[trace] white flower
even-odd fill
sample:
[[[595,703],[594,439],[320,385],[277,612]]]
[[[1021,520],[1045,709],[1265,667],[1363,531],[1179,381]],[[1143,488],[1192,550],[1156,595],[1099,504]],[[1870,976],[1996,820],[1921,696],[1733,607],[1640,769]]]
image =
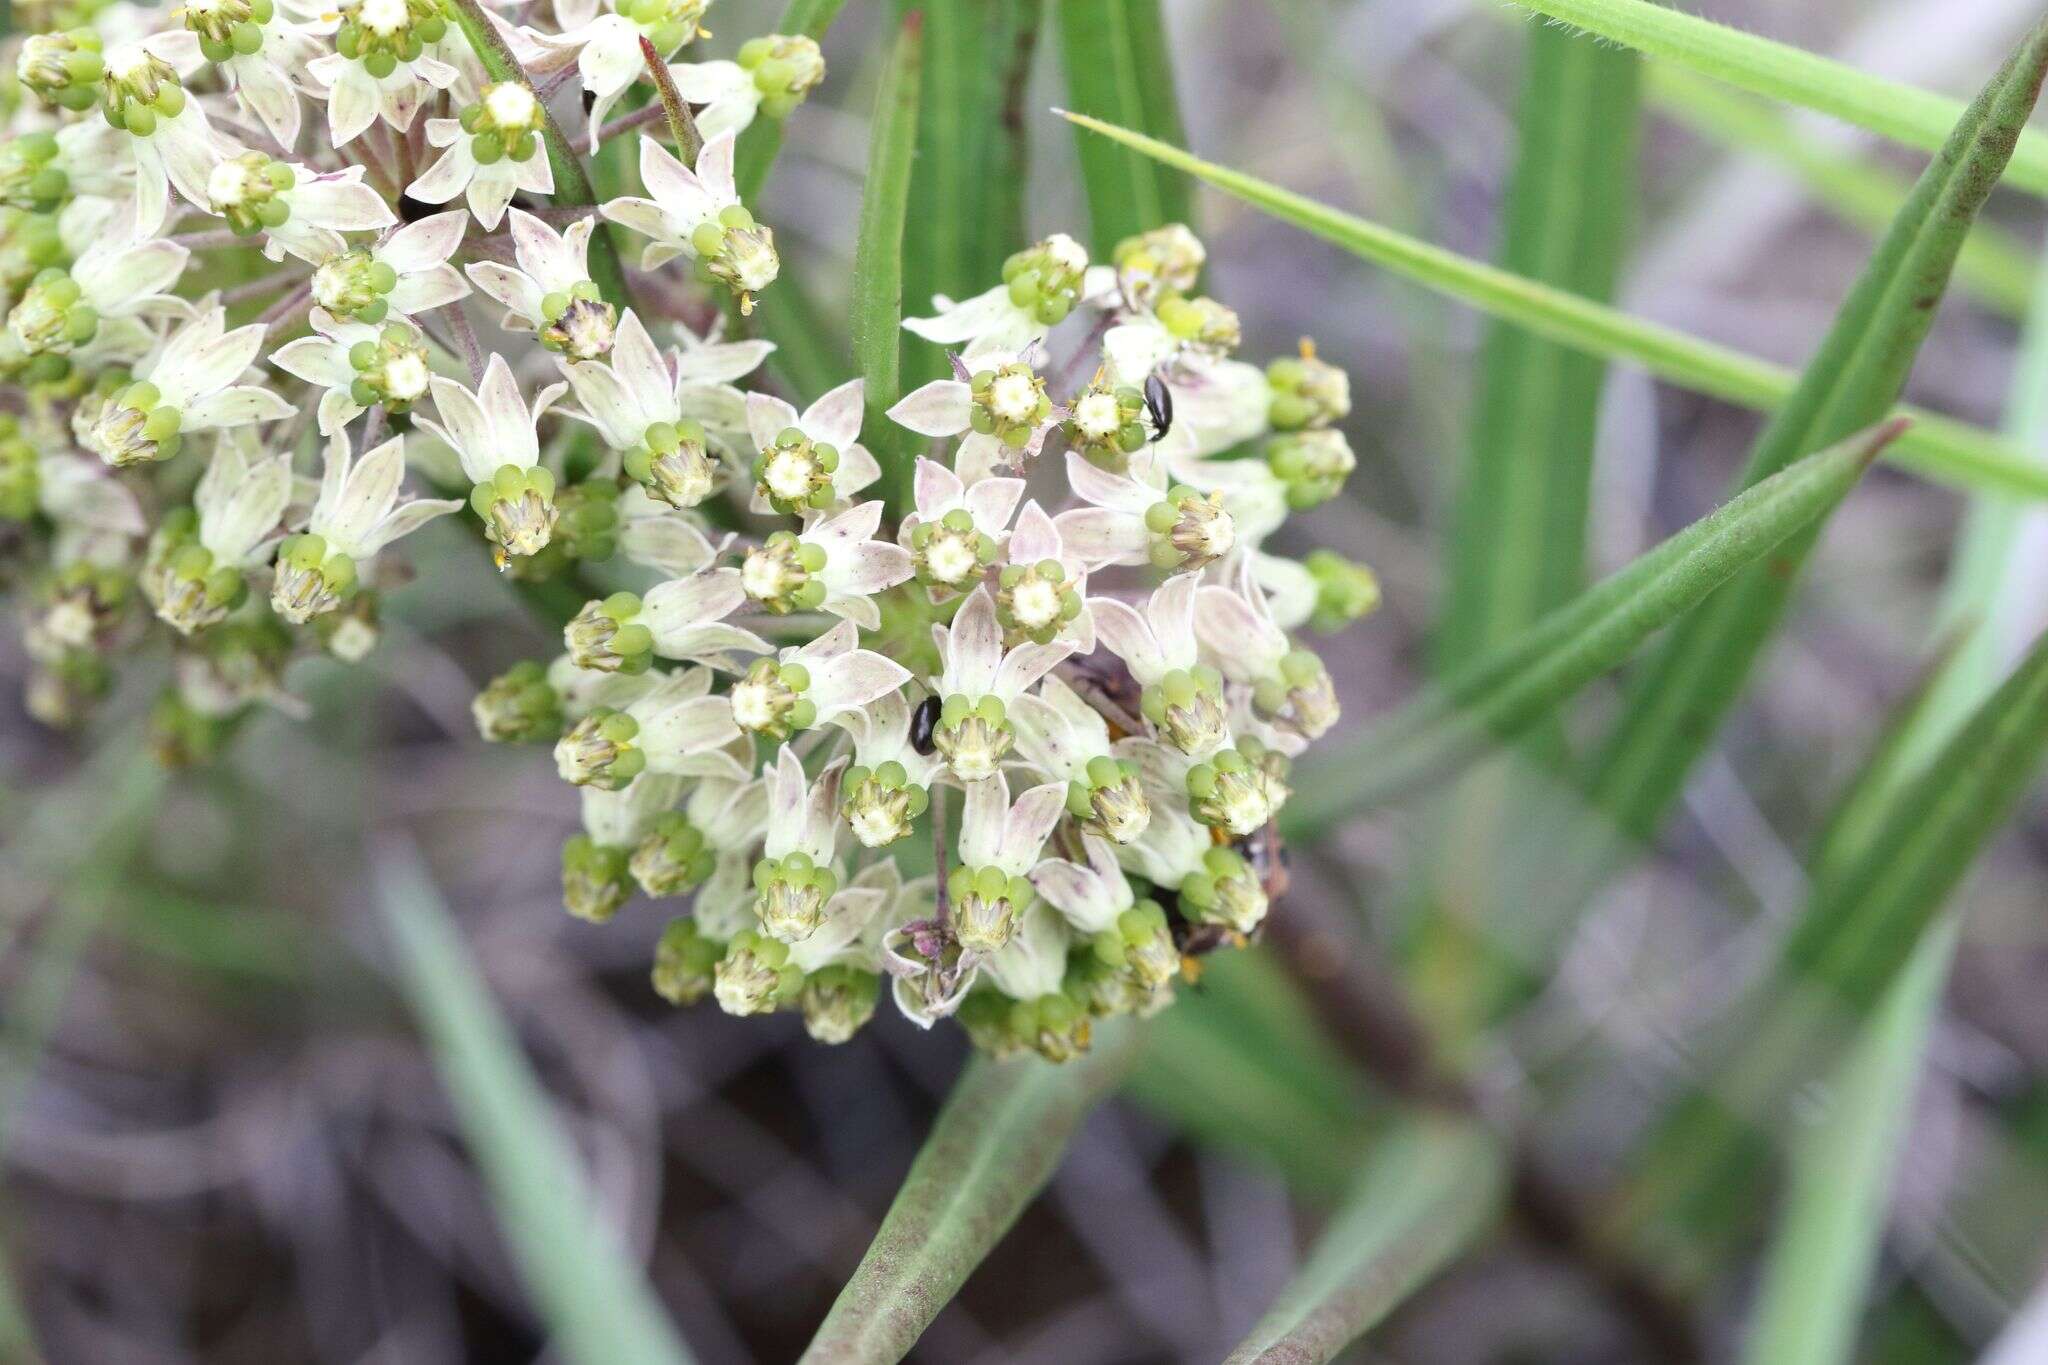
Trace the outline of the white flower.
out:
[[[1006,562],[998,573],[995,600],[998,619],[1010,645],[1027,641],[1046,645],[1059,638],[1072,644],[1077,655],[1086,656],[1094,651],[1096,636],[1092,615],[1086,610],[1087,572],[1080,558],[1067,550],[1054,519],[1034,500],[1026,503],[1006,544]]]
[[[943,700],[940,717],[933,741],[954,775],[965,783],[991,778],[1015,741],[1006,708],[1073,651],[1071,643],[1027,644],[1006,652],[991,596],[984,585],[968,597],[949,626],[932,627],[942,669],[932,689]]]
[[[705,141],[694,168],[685,168],[675,156],[645,134],[641,137],[640,175],[648,197],[624,196],[601,205],[603,216],[650,239],[642,254],[642,268],[650,270],[682,255],[697,260],[704,272],[738,296],[746,312],[752,298],[780,274],[772,231],[756,221],[740,201],[733,174],[734,135],[729,132]]]
[[[158,616],[184,635],[224,620],[246,594],[244,572],[267,557],[274,533],[290,499],[293,487],[288,456],[278,455],[250,465],[238,442],[222,442],[194,492],[195,523],[187,530],[170,523],[161,527],[140,581]]]
[[[745,400],[729,384],[702,381],[707,370],[657,348],[637,315],[629,310],[619,327],[608,360],[557,361],[580,405],[563,412],[595,427],[614,451],[620,452],[623,470],[651,494],[677,509],[695,506],[717,489],[725,473],[714,456],[713,432],[729,433],[739,419]]]
[[[82,444],[110,464],[126,465],[168,458],[177,452],[182,436],[196,431],[231,428],[291,416],[296,409],[265,387],[236,384],[261,350],[266,329],[261,323],[225,331],[225,309],[213,307],[168,336],[157,350],[134,369],[138,381],[106,400],[77,434]],[[82,403],[77,419],[83,425],[88,409]]]
[[[214,164],[225,154],[238,149],[213,131],[199,102],[187,95],[174,65],[188,50],[195,66],[198,52],[188,33],[160,33],[144,41],[111,47],[105,54],[104,108],[109,120],[129,133],[127,153],[135,166],[133,230],[138,240],[157,235],[168,217],[170,188],[199,209],[208,210],[207,181]]]
[[[381,230],[397,220],[382,196],[363,182],[364,169],[358,166],[325,173],[271,159],[260,152],[243,152],[217,161],[207,179],[207,196],[212,212],[225,217],[230,228],[242,236],[266,235],[263,250],[271,260],[282,260],[287,252],[315,265],[348,249],[340,233]]]
[[[309,316],[316,335],[297,339],[271,354],[271,362],[302,380],[326,390],[319,401],[318,422],[322,434],[331,434],[371,407],[381,405],[390,413],[406,413],[427,394],[432,375],[421,333],[407,321],[391,320],[380,326],[334,316],[316,306]]]
[[[768,35],[748,40],[739,50],[736,60],[672,65],[668,68],[679,95],[688,104],[699,107],[694,117],[700,135],[708,139],[729,131],[736,134],[751,125],[759,111],[775,119],[786,118],[808,91],[823,81],[826,66],[816,40],[804,35]]]
[[[1251,712],[1263,721],[1304,741],[1318,739],[1337,721],[1339,710],[1332,680],[1313,651],[1295,649],[1284,631],[1272,619],[1262,593],[1247,573],[1236,589],[1206,585],[1199,590],[1195,615],[1196,626],[1207,654],[1230,681],[1251,688]]]
[[[782,943],[796,944],[818,932],[840,886],[840,869],[837,862],[838,792],[844,759],[828,764],[815,783],[809,781],[794,750],[785,744],[768,774],[770,813],[763,855],[754,872],[754,910],[763,932]]]
[[[935,754],[921,754],[911,742],[912,704],[901,689],[891,689],[862,708],[849,710],[835,719],[854,739],[853,761],[843,780],[841,814],[864,847],[880,848],[910,834],[913,822],[928,807],[930,782],[943,765]]]
[[[1078,302],[1088,267],[1087,251],[1069,235],[1056,233],[1005,261],[1004,283],[959,304],[939,295],[933,299],[937,317],[904,319],[903,328],[940,345],[960,346],[970,361],[987,351],[1018,353],[1047,334]]]
[[[697,780],[682,812],[713,854],[713,868],[698,892],[693,911],[699,928],[708,936],[723,942],[753,927],[751,872],[770,820],[767,779],[707,776]],[[636,878],[653,894],[648,874],[658,855],[655,850],[636,849],[633,861]]]
[[[1087,861],[1084,865],[1053,857],[1039,862],[1029,876],[1037,893],[1082,934],[1091,937],[1116,929],[1119,917],[1134,906],[1135,897],[1128,879],[1119,865],[1117,849],[1105,840],[1086,835],[1082,840]]]
[[[751,510],[764,515],[772,511],[809,516],[845,503],[880,478],[880,467],[858,439],[864,408],[864,380],[852,380],[833,389],[812,403],[800,417],[789,403],[765,393],[748,393],[745,398],[747,427],[757,454],[754,463],[755,494]]]
[[[314,301],[329,314],[371,324],[381,323],[393,315],[404,319],[457,301],[469,294],[469,285],[448,261],[462,241],[467,225],[467,215],[453,211],[426,217],[396,230],[372,246],[348,248],[319,262],[312,281]]]
[[[654,656],[700,663],[730,672],[737,668],[728,651],[767,653],[773,647],[752,632],[725,623],[724,619],[747,601],[736,568],[705,568],[668,580],[640,595],[625,590],[587,604],[564,630],[570,653],[580,667],[612,671],[638,672],[646,668]]]
[[[1201,662],[1198,632],[1198,595],[1195,575],[1175,575],[1153,593],[1143,614],[1116,598],[1096,598],[1089,603],[1099,641],[1120,658],[1142,688],[1140,709],[1163,740],[1191,758],[1204,758],[1231,741],[1221,674]],[[1253,640],[1232,640],[1230,648],[1252,650]]]
[[[273,606],[282,617],[298,624],[338,607],[352,591],[376,554],[385,546],[438,517],[461,509],[460,501],[427,499],[399,501],[405,467],[402,437],[394,437],[353,463],[350,439],[344,430],[331,435],[326,450],[320,491],[303,534],[289,538],[280,546],[272,596]]]
[[[539,463],[537,422],[564,390],[560,384],[542,389],[529,409],[502,354],[493,354],[476,391],[436,375],[430,382],[438,422],[420,422],[457,452],[464,474],[472,481],[471,506],[485,523],[489,537],[509,555],[530,555],[547,546],[557,515],[553,499],[555,483],[552,473]]]
[[[148,347],[152,334],[133,319],[186,319],[192,315],[190,304],[170,294],[190,259],[188,249],[163,239],[129,244],[117,234],[94,241],[65,272],[40,276],[21,295],[6,317],[6,337],[0,341],[0,360],[19,360],[41,354],[66,355],[110,330],[103,343],[138,353]],[[111,329],[110,324],[127,321],[127,328]]]
[[[701,34],[700,22],[711,0],[619,0],[619,12],[594,16],[595,5],[576,2],[567,15],[557,10],[566,30],[557,36],[524,29],[525,37],[546,53],[538,69],[558,68],[573,58],[590,101],[590,151],[597,151],[599,129],[627,88],[647,72],[640,42],[644,34],[664,61]]]
[[[496,230],[514,194],[548,195],[555,189],[551,163],[541,143],[546,112],[529,87],[519,81],[502,81],[484,88],[479,101],[463,110],[461,119],[429,119],[426,130],[429,143],[444,149],[440,158],[407,188],[408,195],[427,203],[445,203],[466,192],[468,206],[483,229]]]
[[[960,864],[949,873],[947,883],[956,936],[963,949],[982,954],[994,953],[1009,941],[1018,915],[1031,903],[1034,893],[1025,875],[1037,863],[1047,839],[1061,815],[1067,795],[1064,783],[1050,783],[1028,789],[1011,805],[1007,780],[998,772],[966,786],[958,845]]]
[[[1012,514],[1026,486],[1022,479],[990,477],[968,485],[939,462],[920,457],[916,462],[914,477],[915,510],[904,517],[897,539],[911,552],[916,578],[939,594],[964,591],[980,582],[986,569],[996,560]]]
[[[748,551],[740,570],[745,591],[768,611],[780,615],[799,609],[827,611],[871,631],[879,627],[881,617],[872,595],[911,577],[911,556],[902,547],[874,539],[884,508],[880,501],[870,501],[809,525],[800,534],[782,530],[771,534],[762,545]]]
[[[1150,802],[1133,767],[1115,757],[1105,718],[1055,675],[1046,677],[1036,695],[1020,695],[1011,708],[1018,752],[1045,776],[1065,784],[1068,812],[1084,829],[1120,844],[1130,843],[1145,831],[1151,816]]]
[[[731,696],[736,723],[750,733],[781,741],[796,731],[843,719],[896,692],[912,675],[900,665],[878,653],[858,648],[858,633],[851,622],[842,621],[807,644],[782,650],[776,657],[757,659],[733,686]]]
[[[302,120],[297,74],[321,51],[321,45],[309,30],[298,25],[272,0],[188,0],[182,7],[184,26],[196,36],[201,53],[219,69],[241,108],[253,115],[282,147],[293,147],[297,142]]]
[[[690,668],[663,677],[621,709],[595,708],[576,721],[554,747],[559,774],[571,784],[622,788],[644,772],[745,777],[745,771],[728,748],[739,736],[727,697],[709,695],[713,675],[707,669]]]
[[[450,89],[460,77],[457,68],[425,52],[426,45],[445,33],[446,20],[428,0],[358,0],[344,7],[344,21],[336,37],[337,51],[307,63],[307,72],[325,88],[331,141],[336,148],[351,142],[379,118],[399,132],[407,132],[429,91]]]
[[[465,268],[477,287],[508,309],[502,325],[509,330],[523,328],[537,332],[543,346],[574,361],[598,360],[612,350],[617,315],[590,277],[587,262],[588,243],[596,224],[595,216],[579,219],[560,234],[542,220],[515,207],[508,212],[517,268],[492,261],[476,261]]]
[[[931,381],[898,402],[887,414],[896,423],[925,436],[940,438],[967,433],[955,454],[954,467],[963,480],[974,484],[996,467],[1027,461],[1036,456],[1047,434],[1062,415],[1046,396],[1044,380],[1037,374],[1031,354],[1021,358],[1002,351],[985,351],[976,356],[972,369],[955,357],[955,378]]]
[[[1181,349],[1171,334],[1150,321],[1116,326],[1104,338],[1104,352],[1116,382],[1139,387],[1154,373],[1167,386],[1173,414],[1173,432],[1184,435],[1190,453],[1197,458],[1217,453],[1264,435],[1270,430],[1271,389],[1264,371],[1247,363]]]
[[[1171,447],[1154,444],[1132,455],[1125,475],[1099,468],[1071,450],[1066,457],[1069,483],[1076,496],[1088,506],[1062,511],[1055,519],[1064,544],[1092,568],[1149,563],[1171,573],[1199,569],[1270,532],[1286,514],[1284,488],[1261,461],[1198,461]]]

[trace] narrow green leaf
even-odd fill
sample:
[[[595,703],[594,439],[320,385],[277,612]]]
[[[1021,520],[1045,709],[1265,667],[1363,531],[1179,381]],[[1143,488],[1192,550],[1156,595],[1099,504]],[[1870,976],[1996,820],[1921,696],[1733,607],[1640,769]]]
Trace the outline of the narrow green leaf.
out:
[[[1523,8],[1605,39],[1673,62],[1762,96],[1822,112],[1926,152],[1938,149],[1965,111],[1960,101],[1860,71],[1843,63],[1645,0],[1511,0]],[[2012,184],[2036,194],[2048,194],[2048,139],[2036,132],[2019,133],[2009,175]]]
[[[1413,702],[1369,725],[1330,757],[1308,766],[1281,818],[1290,837],[1310,838],[1335,820],[1455,771],[1489,748],[1513,739],[1588,682],[1622,662],[1650,635],[1687,613],[1737,573],[1762,559],[1836,505],[1887,443],[1897,436],[1904,419],[1895,419],[1805,460],[1743,493],[1517,636],[1472,662]]]
[[[921,10],[924,23],[925,70],[904,284],[906,311],[914,317],[929,314],[933,294],[964,299],[998,284],[1005,257],[1026,245],[1023,198],[1026,167],[1023,95],[1041,23],[1043,0],[903,0],[898,9]],[[932,343],[906,335],[904,372],[906,388],[949,374],[944,350]]]
[[[1504,1156],[1496,1139],[1476,1122],[1419,1115],[1402,1120],[1381,1138],[1367,1158],[1352,1195],[1334,1214],[1301,1270],[1225,1365],[1320,1365],[1373,1327],[1465,1250],[1498,1219],[1506,1186]]]
[[[1681,1099],[1656,1127],[1615,1215],[1615,1225],[1679,1282],[1698,1281],[1758,1206],[1749,1195],[1770,1165],[1767,1137],[1799,1089],[1831,1071],[1901,972],[1972,862],[2009,818],[2048,749],[2048,635],[1909,786],[1853,869],[1816,887],[1807,912],[1795,923],[1773,971],[1731,1016],[1707,1082]]]
[[[740,136],[735,148],[735,185],[742,201],[751,205],[757,202],[783,142],[784,120],[762,117],[755,120]],[[788,36],[803,35],[821,43],[846,0],[791,0],[775,32]]]
[[[1060,1066],[1031,1057],[971,1060],[947,1101],[869,1248],[801,1359],[812,1365],[862,1365],[900,1360],[1050,1177],[1083,1118],[1120,1083],[1139,1051],[1142,1031],[1127,1021],[1113,1021],[1098,1030],[1090,1053]]]
[[[1700,136],[1727,148],[1758,153],[1791,169],[1817,201],[1848,222],[1876,234],[1885,231],[1910,193],[1911,181],[1881,165],[1869,163],[1806,134],[1767,105],[1679,67],[1657,61],[1645,70],[1645,95],[1654,106]],[[1955,284],[1988,305],[2017,318],[2026,315],[2034,289],[2036,267],[2033,254],[2019,237],[1995,222],[1979,221],[1965,240],[1955,265]]]
[[[902,21],[878,86],[854,267],[851,330],[855,360],[865,382],[867,440],[883,467],[884,485],[893,503],[901,506],[910,496],[912,461],[899,429],[884,416],[901,395],[901,352],[905,230],[918,126],[923,24],[915,12]]]
[[[1969,108],[1940,155],[1929,166],[1851,293],[1793,395],[1758,440],[1743,476],[1745,484],[1770,475],[1795,458],[1875,421],[1895,404],[1943,293],[1961,242],[2004,167],[2015,137],[2034,107],[2048,63],[2048,21],[2036,28]],[[1592,767],[1591,804],[1612,816],[1617,833],[1643,841],[1655,831],[1700,753],[1708,746],[1791,599],[1800,567],[1818,535],[1817,525],[1782,549],[1769,564],[1753,567],[1703,610],[1685,622],[1631,685],[1624,713]],[[1605,852],[1588,860],[1597,865],[1613,855]]]
[[[1075,110],[1174,143],[1184,140],[1159,0],[1058,0],[1058,18],[1069,98]],[[1123,238],[1169,223],[1189,221],[1189,197],[1186,176],[1157,162],[1078,134],[1077,149],[1090,215],[1094,255],[1104,259]]]
[[[768,362],[801,400],[800,408],[845,380],[850,363],[850,348],[839,318],[824,312],[800,276],[787,272],[776,281],[772,307],[758,308],[753,319],[764,337],[776,344]]]
[[[495,81],[512,81],[531,89],[532,81],[476,0],[448,0],[447,13],[462,31],[487,74]],[[543,143],[556,185],[551,201],[561,208],[591,207],[594,214],[597,198],[583,161],[543,102]],[[592,280],[599,286],[607,301],[622,310],[632,302],[613,235],[614,225],[600,220],[589,241],[588,262]]]
[[[1336,210],[1243,173],[1210,163],[1167,143],[1083,115],[1067,113],[1070,120],[1187,172],[1266,212],[1432,290],[1451,296],[1558,342],[1611,360],[1631,362],[1674,384],[1737,404],[1769,412],[1793,397],[1799,381],[1791,370],[1638,318]],[[1895,463],[1949,483],[2030,497],[2048,496],[2048,475],[2000,438],[1973,426],[1903,406],[1915,425],[1890,452]]]
[[[420,1024],[519,1271],[565,1356],[579,1365],[687,1363],[688,1353],[649,1288],[644,1275],[599,1216],[597,1201],[576,1154],[423,866],[410,845],[379,847],[374,862],[377,900],[397,951],[406,998]]]

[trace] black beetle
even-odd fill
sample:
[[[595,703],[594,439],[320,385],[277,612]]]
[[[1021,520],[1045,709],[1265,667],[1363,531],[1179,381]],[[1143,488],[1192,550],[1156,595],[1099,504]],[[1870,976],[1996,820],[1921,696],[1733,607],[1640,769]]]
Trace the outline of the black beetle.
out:
[[[1164,438],[1170,430],[1173,422],[1173,410],[1171,392],[1163,380],[1156,373],[1147,376],[1144,387],[1144,401],[1155,430],[1155,439]]]
[[[909,736],[912,747],[919,755],[930,756],[935,750],[935,731],[941,711],[941,702],[935,695],[924,699],[912,714]]]

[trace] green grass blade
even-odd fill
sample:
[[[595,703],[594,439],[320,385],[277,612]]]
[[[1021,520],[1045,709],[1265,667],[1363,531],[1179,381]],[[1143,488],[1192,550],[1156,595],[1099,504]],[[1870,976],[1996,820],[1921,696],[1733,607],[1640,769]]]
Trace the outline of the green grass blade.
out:
[[[758,308],[753,319],[762,336],[776,344],[768,362],[799,399],[801,408],[844,381],[851,364],[846,334],[838,317],[825,313],[800,277],[787,273],[776,281],[773,307]]]
[[[883,468],[883,486],[894,505],[901,507],[910,497],[912,461],[909,445],[886,413],[902,394],[901,355],[905,229],[919,120],[919,99],[922,58],[922,24],[915,12],[902,21],[878,86],[854,267],[851,331],[855,360],[865,382],[867,441]]]
[[[1962,239],[2006,164],[2016,134],[2031,115],[2048,64],[2048,23],[2039,24],[1970,107],[1941,153],[1928,168],[1840,311],[1794,394],[1758,439],[1743,477],[1746,484],[1774,473],[1795,458],[1875,421],[1895,404],[1944,291]],[[1618,833],[1641,840],[1651,835],[1739,695],[1752,666],[1789,604],[1802,562],[1818,535],[1818,525],[1781,550],[1768,565],[1755,566],[1701,612],[1684,623],[1631,686],[1624,712],[1591,770],[1592,805],[1613,817]]]
[[[735,148],[735,184],[742,201],[751,205],[757,202],[784,140],[784,120],[762,117],[756,119],[740,136]],[[846,0],[792,0],[774,32],[788,36],[804,35],[821,42]]]
[[[1077,111],[1175,143],[1184,140],[1159,0],[1058,0],[1058,17],[1069,100]],[[1158,162],[1078,134],[1077,150],[1090,216],[1093,253],[1103,260],[1123,238],[1168,223],[1189,221],[1189,195],[1185,175]]]
[[[1673,384],[1739,405],[1769,412],[1788,402],[1798,386],[1798,376],[1783,367],[1619,311],[1326,206],[1243,173],[1211,163],[1167,143],[1083,115],[1067,113],[1069,120],[1187,172],[1274,216],[1432,290],[1453,297],[1565,345],[1614,361],[1628,361]],[[2048,475],[1999,437],[1961,422],[1903,407],[1916,424],[1891,450],[1893,462],[1944,482],[2029,497],[2048,496]]]
[[[532,82],[477,0],[447,0],[447,14],[461,30],[488,75],[495,81],[512,81],[531,89]],[[554,178],[553,204],[566,208],[590,207],[594,214],[597,197],[583,161],[543,102],[543,144]],[[600,220],[589,241],[588,264],[592,278],[609,302],[622,309],[630,305],[632,301],[614,239],[615,225]]]
[[[1960,101],[1856,70],[1842,63],[1645,0],[1511,0],[1523,8],[1607,40],[1636,49],[1766,97],[1819,111],[1926,152],[1938,149],[1965,111]],[[2048,196],[2048,139],[2036,132],[2020,133],[2009,174],[2013,186]]]
[[[564,1355],[579,1365],[662,1365],[691,1359],[636,1265],[597,1215],[596,1202],[583,1168],[423,866],[409,845],[380,847],[375,864],[377,900],[396,948],[405,994],[424,1034],[517,1266]]]
[[[1283,810],[1282,821],[1291,837],[1310,838],[1344,815],[1384,801],[1460,768],[1490,747],[1512,740],[1591,680],[1622,662],[1649,636],[1685,614],[1738,573],[1761,560],[1833,507],[1900,428],[1897,420],[1836,445],[1751,488],[1505,644],[1474,661],[1417,700],[1366,727],[1332,756],[1305,767],[1294,797]]]
[[[1026,155],[1022,101],[1042,17],[1042,0],[906,0],[898,8],[921,10],[924,26],[924,79],[904,283],[905,311],[914,317],[928,315],[935,293],[960,300],[998,285],[1003,261],[1026,243],[1023,204]],[[906,389],[950,374],[942,347],[906,334],[904,372]]]
[[[1705,139],[1732,150],[1753,152],[1780,163],[1796,174],[1815,200],[1846,221],[1873,233],[1884,232],[1909,194],[1912,182],[1890,169],[1863,161],[1808,135],[1765,104],[1679,67],[1660,62],[1647,65],[1644,92],[1651,105]],[[1978,221],[1967,238],[1955,263],[1955,284],[1984,303],[2018,319],[2028,312],[2037,272],[2033,254],[2018,236],[1994,222]]]
[[[1404,1119],[1382,1137],[1368,1156],[1352,1196],[1337,1210],[1300,1271],[1225,1365],[1320,1365],[1377,1324],[1463,1251],[1498,1218],[1505,1188],[1505,1157],[1491,1134],[1470,1121],[1418,1116]]]
[[[1836,879],[1819,884],[1769,976],[1735,1012],[1707,1082],[1681,1099],[1657,1126],[1615,1216],[1616,1226],[1681,1283],[1699,1281],[1758,1206],[1752,1196],[1770,1161],[1767,1134],[1800,1089],[1831,1071],[1901,973],[1974,859],[2007,821],[2048,749],[2048,636],[2044,636],[1996,692],[1971,717],[1904,792],[1856,865]]]
[[[1092,1051],[1075,1061],[1056,1065],[1028,1055],[997,1062],[978,1057],[967,1064],[869,1248],[801,1359],[811,1365],[864,1365],[900,1361],[1052,1174],[1084,1117],[1122,1081],[1141,1045],[1143,1031],[1128,1021],[1113,1021],[1097,1030]]]

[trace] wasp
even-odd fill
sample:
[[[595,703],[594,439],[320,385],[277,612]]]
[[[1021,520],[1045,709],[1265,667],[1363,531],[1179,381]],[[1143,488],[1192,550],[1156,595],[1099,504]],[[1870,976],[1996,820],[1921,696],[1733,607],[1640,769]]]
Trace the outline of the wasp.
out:
[[[1171,429],[1173,418],[1173,407],[1170,389],[1156,372],[1147,376],[1144,386],[1144,401],[1155,432],[1155,439],[1163,439]]]
[[[941,703],[937,696],[927,696],[912,713],[909,730],[910,744],[919,755],[930,756],[935,750],[935,731],[941,711]]]

